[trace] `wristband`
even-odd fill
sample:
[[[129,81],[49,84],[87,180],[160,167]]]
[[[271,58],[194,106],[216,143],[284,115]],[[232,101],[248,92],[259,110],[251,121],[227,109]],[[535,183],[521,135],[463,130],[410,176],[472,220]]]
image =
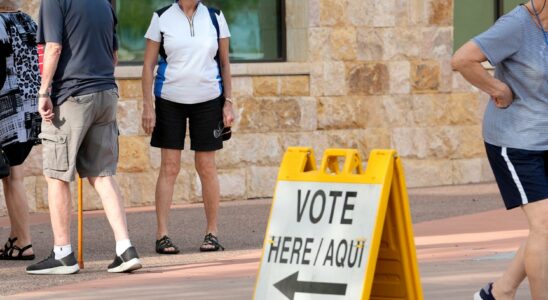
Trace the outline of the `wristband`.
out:
[[[51,94],[48,92],[44,93],[38,93],[38,98],[50,98]]]
[[[233,103],[233,99],[229,97],[225,97],[225,100],[231,103],[232,105]]]

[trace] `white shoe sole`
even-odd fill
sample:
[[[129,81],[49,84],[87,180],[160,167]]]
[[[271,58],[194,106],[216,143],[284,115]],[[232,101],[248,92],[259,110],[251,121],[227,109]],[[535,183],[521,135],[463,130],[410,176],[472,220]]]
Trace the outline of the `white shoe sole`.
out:
[[[482,297],[481,297],[479,292],[476,292],[474,295],[474,300],[483,300]]]
[[[114,273],[131,272],[138,269],[142,268],[142,266],[141,262],[139,258],[135,258],[123,263],[119,266],[114,268],[108,269],[109,274],[110,273]]]
[[[38,275],[65,275],[74,274],[80,271],[78,264],[71,266],[61,266],[53,268],[41,270],[30,270],[25,271],[29,274]]]

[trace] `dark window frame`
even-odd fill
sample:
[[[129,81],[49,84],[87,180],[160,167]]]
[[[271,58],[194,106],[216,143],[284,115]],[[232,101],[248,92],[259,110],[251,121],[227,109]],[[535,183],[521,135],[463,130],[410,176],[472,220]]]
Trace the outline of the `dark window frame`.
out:
[[[286,10],[286,0],[279,0],[280,4],[278,8],[278,12],[280,16],[281,23],[280,25],[281,39],[279,44],[280,58],[274,59],[268,59],[246,60],[236,59],[229,61],[234,64],[251,63],[275,63],[286,62],[288,61],[287,52],[287,33]],[[143,64],[143,62],[135,61],[120,61],[118,66],[139,66]],[[116,0],[110,0],[110,3],[116,12]]]

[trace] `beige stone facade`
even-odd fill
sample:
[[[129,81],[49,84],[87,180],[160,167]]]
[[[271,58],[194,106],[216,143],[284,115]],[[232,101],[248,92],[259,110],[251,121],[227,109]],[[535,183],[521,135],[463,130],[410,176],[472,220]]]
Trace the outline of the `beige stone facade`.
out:
[[[357,148],[365,159],[374,148],[395,148],[403,158],[408,185],[412,187],[459,184],[489,181],[493,179],[485,157],[481,133],[481,118],[486,101],[485,95],[479,93],[451,70],[453,7],[452,0],[286,0],[288,63],[233,64],[237,120],[232,139],[218,155],[222,200],[251,199],[272,196],[278,167],[285,149],[290,146],[313,146],[319,158],[326,148]],[[140,128],[140,111],[142,100],[138,67],[119,67],[117,73],[121,98],[119,104],[120,160],[117,178],[121,184],[127,206],[151,205],[154,200],[154,188],[160,162],[159,151],[149,147],[149,139]],[[32,210],[41,211],[47,209],[46,184],[41,175],[41,150],[38,146],[26,164],[27,174],[26,182]],[[193,166],[193,154],[185,150],[182,159],[182,167],[175,194],[174,203],[200,202],[200,183]],[[102,207],[95,193],[85,185],[85,209],[96,209]],[[38,0],[26,1],[25,10],[36,16]]]

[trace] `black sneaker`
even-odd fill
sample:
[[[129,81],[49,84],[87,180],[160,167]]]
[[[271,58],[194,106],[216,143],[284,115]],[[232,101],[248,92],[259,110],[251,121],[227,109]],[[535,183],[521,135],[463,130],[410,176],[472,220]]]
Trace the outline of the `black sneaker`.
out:
[[[42,275],[65,275],[77,273],[79,271],[79,267],[76,259],[73,252],[67,256],[61,259],[55,259],[55,254],[53,250],[49,257],[35,264],[31,265],[26,268],[26,272],[29,274]]]
[[[474,300],[496,300],[492,294],[493,284],[494,283],[490,282],[483,288],[478,292],[476,292],[474,296]]]
[[[108,267],[108,272],[114,273],[131,272],[138,269],[142,268],[141,262],[137,253],[135,247],[131,246],[120,256],[116,256],[114,260]]]

